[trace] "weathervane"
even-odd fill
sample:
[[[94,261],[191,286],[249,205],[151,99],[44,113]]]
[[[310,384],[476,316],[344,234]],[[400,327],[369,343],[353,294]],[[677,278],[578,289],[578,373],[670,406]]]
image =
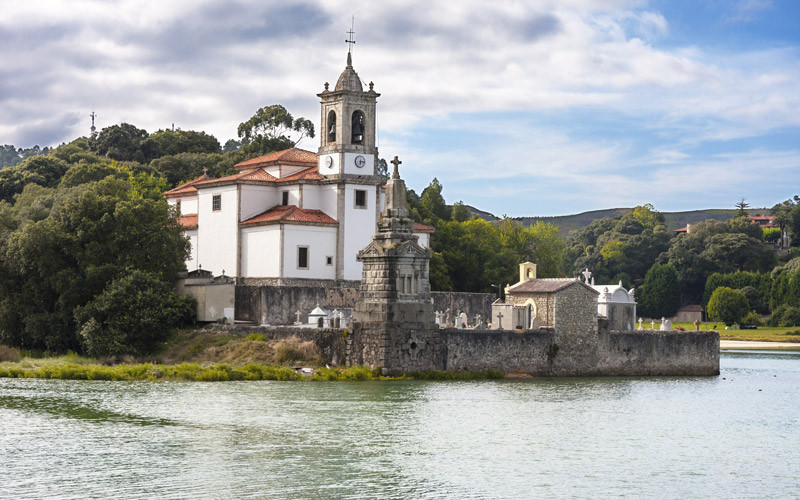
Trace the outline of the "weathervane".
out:
[[[351,20],[351,29],[347,32],[349,36],[347,40],[344,41],[349,44],[350,44],[348,48],[348,53],[350,53],[353,45],[354,44],[356,43],[354,39],[354,15]]]

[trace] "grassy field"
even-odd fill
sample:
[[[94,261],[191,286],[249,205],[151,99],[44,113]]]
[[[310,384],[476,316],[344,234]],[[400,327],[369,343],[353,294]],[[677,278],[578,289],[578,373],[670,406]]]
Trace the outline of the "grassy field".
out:
[[[715,322],[703,322],[700,326],[700,330],[714,330],[719,332],[721,340],[759,341],[764,342],[796,342],[800,343],[800,327],[779,328],[767,327],[759,327],[754,330],[725,330],[725,323]],[[674,327],[680,326],[689,331],[696,329],[692,323],[675,323]]]

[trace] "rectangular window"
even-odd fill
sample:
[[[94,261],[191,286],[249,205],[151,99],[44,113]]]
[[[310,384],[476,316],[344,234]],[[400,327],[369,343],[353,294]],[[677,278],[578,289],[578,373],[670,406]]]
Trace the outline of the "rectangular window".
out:
[[[176,205],[178,215],[182,214],[181,213],[181,200],[177,200]]]
[[[298,269],[309,269],[309,247],[298,247]]]
[[[217,211],[221,210],[221,195],[217,194],[212,196],[212,209],[213,211]]]
[[[332,256],[326,256],[326,265],[330,266],[331,264],[332,266]]]
[[[284,191],[283,193],[282,191],[282,204],[283,206],[287,206],[289,203],[289,193],[288,191]]]
[[[367,194],[365,190],[355,190],[355,208],[364,209],[366,208],[366,194]]]

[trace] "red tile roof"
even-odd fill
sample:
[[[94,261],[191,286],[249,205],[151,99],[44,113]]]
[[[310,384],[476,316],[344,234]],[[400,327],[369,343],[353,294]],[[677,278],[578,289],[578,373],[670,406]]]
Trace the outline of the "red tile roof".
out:
[[[302,209],[293,205],[278,205],[264,212],[239,223],[241,225],[252,225],[275,222],[289,222],[337,225],[337,221],[333,219],[320,210]]]
[[[276,182],[278,179],[265,171],[261,168],[252,168],[225,177],[208,179],[197,183],[196,185],[200,187],[229,183],[234,183],[240,181],[251,181],[272,182]]]
[[[209,179],[208,175],[204,174],[188,182],[178,186],[162,194],[167,197],[174,196],[194,194],[197,192],[195,185],[208,179]]]
[[[303,164],[316,165],[318,160],[317,154],[309,151],[296,148],[291,148],[284,150],[275,152],[238,163],[234,167],[240,170],[255,167],[260,167],[277,164]]]
[[[509,289],[509,293],[553,293],[564,289],[574,284],[582,285],[596,294],[600,293],[578,279],[572,278],[548,278],[546,279],[533,279],[514,286]]]
[[[198,214],[184,214],[186,215],[181,215],[177,217],[177,223],[184,229],[193,229],[197,228],[198,224]]]
[[[318,173],[318,166],[317,165],[282,178],[277,181],[281,183],[289,182],[293,182],[299,180],[321,180],[325,178]]]
[[[427,225],[416,222],[414,222],[414,232],[428,232],[432,233],[435,232],[435,228]]]

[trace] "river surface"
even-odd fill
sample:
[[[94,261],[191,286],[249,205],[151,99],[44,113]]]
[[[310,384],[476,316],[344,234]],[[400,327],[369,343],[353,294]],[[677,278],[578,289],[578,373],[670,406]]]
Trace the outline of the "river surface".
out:
[[[679,498],[799,498],[800,486],[800,353],[742,353],[722,353],[720,377],[692,378],[579,378],[458,382],[121,382],[0,379],[0,497],[13,499],[66,498],[184,499],[255,498]]]

